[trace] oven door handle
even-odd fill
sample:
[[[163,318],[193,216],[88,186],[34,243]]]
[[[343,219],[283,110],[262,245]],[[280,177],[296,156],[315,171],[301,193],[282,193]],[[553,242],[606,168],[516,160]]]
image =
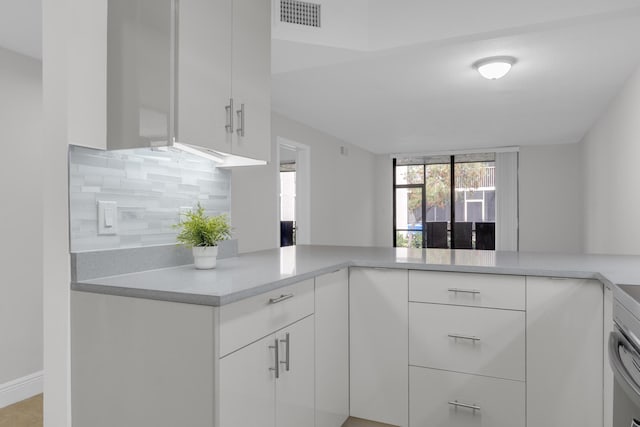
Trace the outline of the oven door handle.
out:
[[[640,363],[640,356],[623,334],[616,330],[610,332],[608,349],[609,357],[609,362],[616,378],[628,396],[637,401],[640,397],[640,385],[633,380],[627,371],[620,358],[619,347],[622,346],[631,353],[634,361]]]

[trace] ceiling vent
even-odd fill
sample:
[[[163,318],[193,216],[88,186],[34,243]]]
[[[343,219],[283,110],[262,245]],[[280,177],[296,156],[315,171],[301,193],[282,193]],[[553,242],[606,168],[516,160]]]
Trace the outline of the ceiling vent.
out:
[[[280,20],[281,22],[319,28],[321,25],[321,5],[319,4],[294,0],[280,0]]]

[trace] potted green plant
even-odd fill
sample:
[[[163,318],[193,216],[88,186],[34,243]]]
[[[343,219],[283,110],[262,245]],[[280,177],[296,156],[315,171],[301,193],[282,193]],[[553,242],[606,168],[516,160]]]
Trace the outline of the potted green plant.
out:
[[[226,215],[210,216],[205,215],[205,209],[198,203],[197,207],[194,211],[187,212],[181,215],[181,221],[175,226],[181,230],[177,237],[178,242],[188,247],[192,247],[194,258],[194,264],[197,269],[212,269],[216,267],[216,263],[218,250],[218,242],[231,238],[231,228]]]

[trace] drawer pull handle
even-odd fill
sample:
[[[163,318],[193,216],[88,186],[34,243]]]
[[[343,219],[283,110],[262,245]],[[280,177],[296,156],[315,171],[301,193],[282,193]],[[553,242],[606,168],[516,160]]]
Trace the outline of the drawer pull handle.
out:
[[[295,295],[293,294],[282,294],[278,297],[269,299],[269,304],[275,304],[291,298]]]
[[[275,362],[274,367],[270,367],[268,371],[275,371],[275,378],[278,379],[279,377],[280,372],[279,367],[279,343],[277,338],[276,338],[273,346],[269,346],[270,349],[274,349],[275,353]]]
[[[280,363],[285,365],[285,371],[289,371],[290,369],[290,334],[286,332],[284,340],[280,340],[281,343],[285,343],[285,361],[281,361]]]
[[[476,295],[482,293],[478,290],[474,289],[469,289],[453,288],[449,288],[448,290],[449,292],[458,293],[464,293]]]
[[[481,410],[480,406],[479,406],[475,404],[468,404],[460,402],[459,403],[456,399],[455,401],[449,401],[448,404],[453,406],[457,409],[459,407],[461,407],[471,409],[475,412],[475,411],[479,411]]]
[[[459,339],[470,340],[474,342],[482,340],[478,337],[469,335],[458,334],[454,334],[452,333],[447,336],[455,339]]]

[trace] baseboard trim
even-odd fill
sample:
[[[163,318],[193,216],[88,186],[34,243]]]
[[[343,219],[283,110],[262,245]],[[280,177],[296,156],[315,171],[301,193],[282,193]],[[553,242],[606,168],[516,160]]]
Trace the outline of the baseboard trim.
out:
[[[42,393],[43,389],[43,371],[39,371],[34,373],[5,383],[0,385],[0,409],[5,407],[36,395]]]

